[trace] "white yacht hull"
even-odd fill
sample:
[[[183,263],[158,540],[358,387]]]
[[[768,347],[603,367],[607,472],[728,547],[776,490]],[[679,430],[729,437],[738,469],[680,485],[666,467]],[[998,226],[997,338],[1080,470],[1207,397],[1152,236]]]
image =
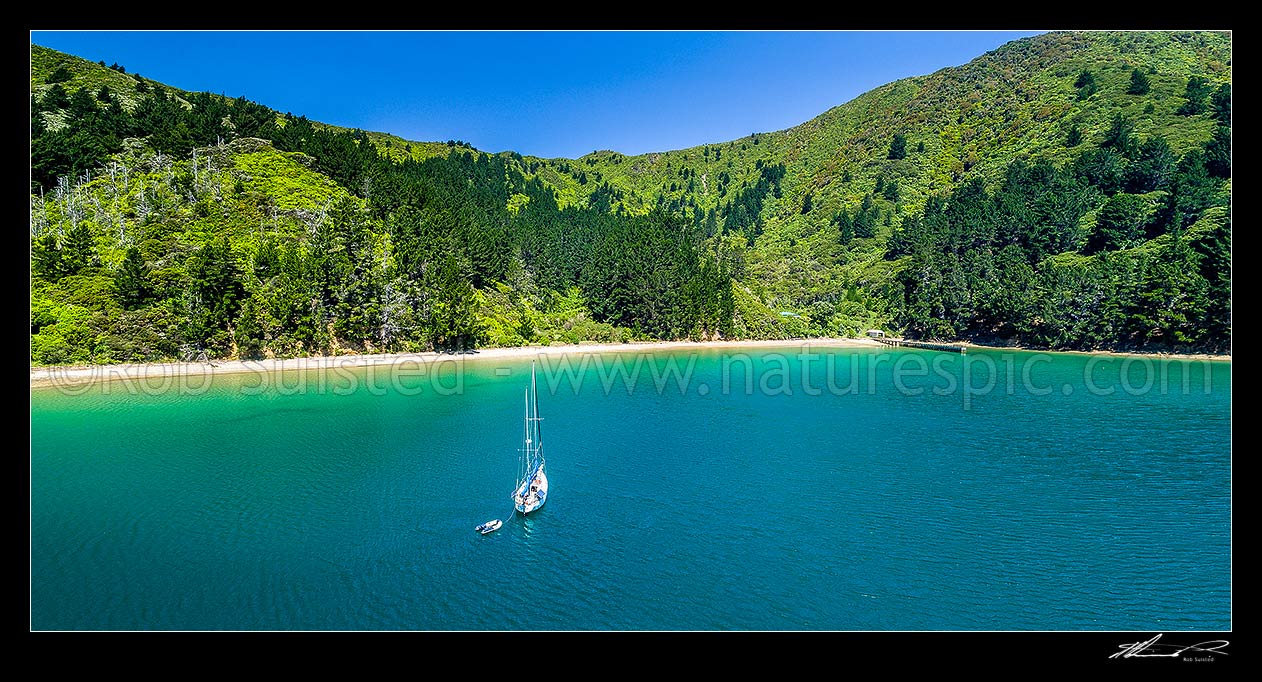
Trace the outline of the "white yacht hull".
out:
[[[523,490],[517,491],[514,496],[515,507],[518,512],[525,514],[538,510],[545,504],[548,492],[548,479],[542,466],[534,480],[534,484],[528,487],[523,486]]]

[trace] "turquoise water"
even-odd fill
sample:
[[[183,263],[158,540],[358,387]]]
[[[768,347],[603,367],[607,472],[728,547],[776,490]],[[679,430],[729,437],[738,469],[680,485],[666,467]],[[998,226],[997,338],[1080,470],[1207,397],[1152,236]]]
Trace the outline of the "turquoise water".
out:
[[[746,361],[729,353],[602,355],[605,370],[646,357],[632,392],[618,379],[606,393],[596,358],[581,374],[581,386],[541,370],[540,401],[551,491],[546,507],[526,518],[509,518],[528,360],[476,360],[389,380],[381,370],[334,373],[223,376],[157,391],[115,381],[69,395],[52,388],[31,390],[31,626],[36,629],[469,629],[1181,630],[1230,628],[1230,363],[1093,360],[1089,356],[819,349],[820,357],[753,352],[752,390],[745,390]],[[652,371],[690,368],[683,394],[670,376],[659,393]],[[473,525],[499,517],[505,528],[484,538]]]

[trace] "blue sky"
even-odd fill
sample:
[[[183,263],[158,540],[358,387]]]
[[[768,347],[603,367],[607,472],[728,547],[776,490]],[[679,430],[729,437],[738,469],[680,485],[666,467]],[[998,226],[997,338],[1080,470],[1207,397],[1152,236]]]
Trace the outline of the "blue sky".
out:
[[[188,90],[240,95],[272,107],[332,124],[393,133],[412,140],[464,140],[485,151],[511,150],[544,157],[576,157],[600,148],[634,154],[686,147],[794,126],[883,83],[963,63],[1006,42],[1039,32],[555,32],[551,33],[285,32],[39,32],[31,33],[32,42],[97,61],[118,62],[132,72]]]

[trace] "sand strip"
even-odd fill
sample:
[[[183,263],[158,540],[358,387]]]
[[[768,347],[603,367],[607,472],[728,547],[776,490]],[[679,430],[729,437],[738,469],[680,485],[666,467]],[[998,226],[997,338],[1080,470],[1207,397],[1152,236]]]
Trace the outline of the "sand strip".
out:
[[[217,361],[206,363],[163,363],[75,366],[32,367],[30,373],[30,387],[82,385],[96,382],[129,379],[159,379],[170,377],[269,372],[295,370],[347,369],[379,365],[406,364],[413,366],[458,358],[468,362],[536,357],[540,355],[603,353],[651,352],[667,350],[725,350],[739,352],[746,349],[823,347],[884,347],[874,340],[861,338],[817,338],[813,339],[695,342],[687,341],[485,348],[458,355],[435,352],[400,354],[351,355],[240,361]]]

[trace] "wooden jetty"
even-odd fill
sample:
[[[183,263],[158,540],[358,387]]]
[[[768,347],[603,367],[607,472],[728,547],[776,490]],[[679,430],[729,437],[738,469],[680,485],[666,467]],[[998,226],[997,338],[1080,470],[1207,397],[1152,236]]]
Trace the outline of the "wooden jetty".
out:
[[[947,352],[966,354],[967,350],[967,346],[960,344],[952,344],[928,342],[888,337],[875,337],[875,340],[884,344],[896,347],[908,347]]]

